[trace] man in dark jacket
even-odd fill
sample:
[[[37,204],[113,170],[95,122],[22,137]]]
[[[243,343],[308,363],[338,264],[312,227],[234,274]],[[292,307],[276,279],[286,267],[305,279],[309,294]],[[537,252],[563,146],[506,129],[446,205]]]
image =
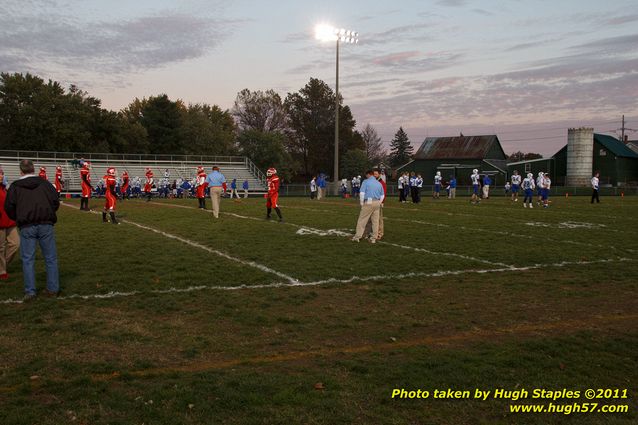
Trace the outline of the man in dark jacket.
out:
[[[34,174],[34,166],[31,160],[22,160],[20,163],[21,177],[10,185],[5,202],[5,210],[9,218],[17,222],[20,232],[20,247],[24,276],[25,300],[30,300],[36,297],[35,276],[35,265],[36,245],[39,244],[45,261],[47,276],[46,296],[57,296],[59,292],[59,282],[55,236],[53,227],[57,220],[56,212],[60,204],[55,188],[47,181]]]

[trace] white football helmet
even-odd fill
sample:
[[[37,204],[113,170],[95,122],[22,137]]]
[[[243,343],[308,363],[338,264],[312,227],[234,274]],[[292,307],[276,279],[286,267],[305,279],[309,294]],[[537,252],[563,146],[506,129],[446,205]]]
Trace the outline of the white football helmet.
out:
[[[531,172],[527,174],[527,177],[530,179],[534,178],[533,177],[533,172],[532,174]]]
[[[473,169],[473,173],[476,174],[478,173],[478,169]]]
[[[271,167],[271,168],[268,169],[266,175],[268,176],[266,177],[271,177],[273,175],[277,174],[277,170],[276,169]]]
[[[439,171],[437,171],[436,174],[436,176],[441,176],[441,172]]]

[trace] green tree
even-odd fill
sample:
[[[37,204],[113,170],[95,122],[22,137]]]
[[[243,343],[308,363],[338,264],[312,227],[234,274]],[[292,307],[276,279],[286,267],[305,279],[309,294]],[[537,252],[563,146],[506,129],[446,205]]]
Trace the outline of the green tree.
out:
[[[354,176],[359,175],[363,175],[366,170],[370,167],[370,163],[368,159],[365,151],[358,149],[352,149],[344,154],[340,159],[340,177],[350,179]]]
[[[180,135],[184,153],[198,155],[231,155],[237,152],[235,148],[236,128],[235,123],[229,111],[224,111],[216,105],[200,104],[192,104],[182,110],[183,117],[182,121],[183,125]]]
[[[390,146],[391,148],[389,157],[390,163],[393,167],[400,166],[409,162],[413,154],[413,148],[406,133],[405,132],[401,126],[395,134],[394,138],[391,142]]]
[[[524,153],[521,151],[517,151],[507,156],[507,161],[510,162],[516,162],[526,160],[538,159],[542,158],[542,155],[537,153]]]
[[[166,94],[151,97],[144,101],[140,111],[140,123],[146,130],[148,135],[149,149],[150,153],[163,154],[182,154],[186,150],[181,136],[181,132],[183,123],[183,104],[180,102],[171,101]]]
[[[292,177],[295,169],[295,164],[285,145],[285,135],[274,132],[265,132],[257,130],[246,130],[241,132],[237,140],[241,155],[251,158],[258,168],[265,170],[273,166],[277,169],[280,176],[289,181]]]
[[[332,171],[334,163],[334,137],[335,97],[334,93],[326,83],[318,79],[312,78],[298,93],[288,93],[284,103],[288,116],[289,124],[287,146],[295,159],[301,164],[303,173],[307,176],[320,171],[328,173]],[[355,136],[353,129],[356,123],[348,106],[340,107],[339,119],[340,155],[357,146],[362,147],[363,143],[360,137]],[[342,100],[340,96],[340,105]]]
[[[264,132],[284,132],[287,127],[287,120],[286,111],[281,97],[273,90],[251,92],[249,89],[245,89],[238,93],[232,111],[232,115],[237,121],[238,126],[240,130],[256,130]]]
[[[368,123],[361,132],[361,136],[364,144],[366,156],[370,165],[377,165],[385,160],[386,154],[383,144],[376,130],[372,125]]]

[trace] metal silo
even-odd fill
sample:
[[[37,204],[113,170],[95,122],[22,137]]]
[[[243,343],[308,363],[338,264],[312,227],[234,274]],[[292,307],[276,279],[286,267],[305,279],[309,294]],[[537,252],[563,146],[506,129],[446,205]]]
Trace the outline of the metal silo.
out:
[[[592,175],[593,160],[594,136],[594,128],[580,127],[582,128],[569,128],[568,133],[567,158],[566,181],[566,185],[571,186],[589,186]]]

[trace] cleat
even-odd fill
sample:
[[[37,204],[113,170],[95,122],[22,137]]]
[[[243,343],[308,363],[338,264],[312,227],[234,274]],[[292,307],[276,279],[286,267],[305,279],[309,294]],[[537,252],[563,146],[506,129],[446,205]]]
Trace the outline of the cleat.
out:
[[[359,243],[360,241],[360,239],[355,237],[354,236],[351,240],[351,241]]]

